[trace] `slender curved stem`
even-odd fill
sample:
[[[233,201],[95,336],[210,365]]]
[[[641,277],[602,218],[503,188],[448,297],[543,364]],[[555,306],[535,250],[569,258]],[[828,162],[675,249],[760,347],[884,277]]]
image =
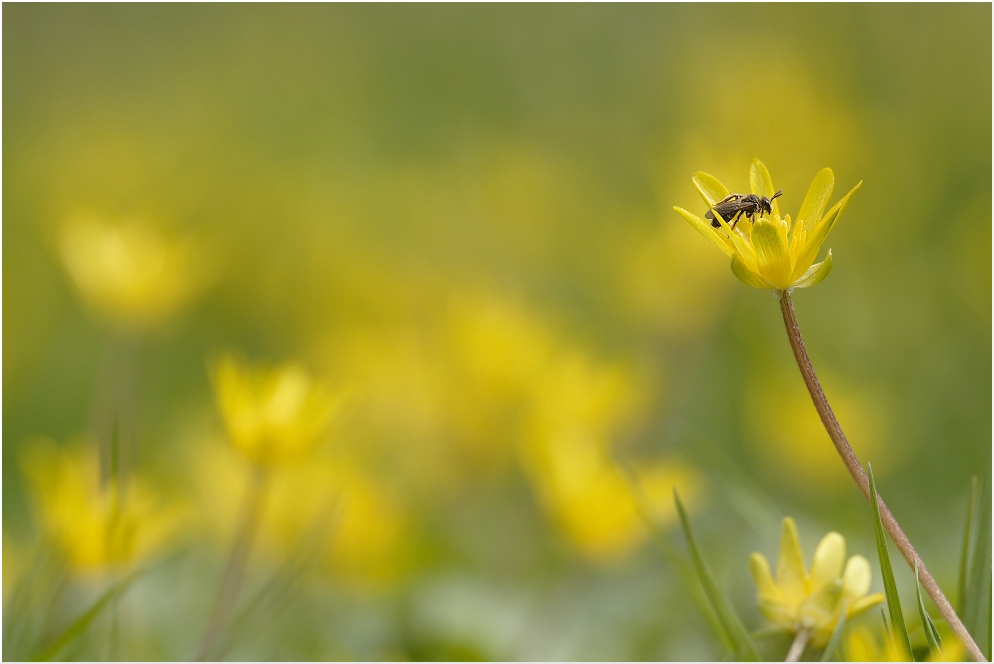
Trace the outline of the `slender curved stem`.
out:
[[[789,292],[783,291],[780,296],[780,304],[790,343],[803,378],[822,422],[845,465],[868,501],[870,500],[869,482],[866,473],[852,449],[834,414],[814,371],[803,342]],[[974,661],[983,662],[987,660],[969,633],[884,502],[878,493],[878,502],[883,526],[911,568],[918,566],[921,583],[950,627]]]
[[[254,466],[243,506],[242,513],[208,625],[195,660],[200,662],[212,658],[212,648],[225,627],[236,604],[262,511],[268,477],[266,469],[260,466]]]
[[[784,661],[787,662],[798,662],[805,650],[811,634],[805,629],[801,629],[797,633],[795,637]]]

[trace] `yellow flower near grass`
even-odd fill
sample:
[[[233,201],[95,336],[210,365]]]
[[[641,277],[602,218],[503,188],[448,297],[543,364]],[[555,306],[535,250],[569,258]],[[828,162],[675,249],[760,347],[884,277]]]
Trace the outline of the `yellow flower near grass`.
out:
[[[904,650],[899,638],[886,634],[878,635],[865,626],[855,626],[847,632],[843,647],[846,661],[855,662],[903,662],[914,661],[912,656]]]
[[[867,559],[856,554],[845,562],[846,546],[844,538],[838,533],[830,532],[821,541],[816,549],[810,570],[806,572],[796,525],[792,518],[788,517],[784,519],[775,579],[767,559],[761,554],[754,552],[749,559],[748,568],[758,590],[757,601],[759,610],[773,625],[796,633],[803,630],[810,634],[811,644],[820,647],[826,644],[840,616],[844,604],[848,619],[883,601],[885,596],[881,593],[868,594],[871,581],[871,569]]]
[[[199,290],[203,282],[203,270],[196,268],[191,244],[187,241],[170,240],[151,226],[136,221],[110,222],[95,217],[83,216],[72,219],[63,227],[59,241],[60,256],[73,283],[85,302],[94,312],[118,326],[128,329],[144,329],[160,324],[178,312]]]
[[[746,284],[758,288],[780,291],[813,286],[828,276],[832,266],[831,249],[822,262],[815,264],[820,248],[853,195],[862,183],[858,184],[826,213],[823,213],[834,186],[834,175],[831,169],[823,168],[814,178],[793,224],[788,214],[781,218],[771,177],[765,165],[755,158],[750,169],[750,185],[752,194],[770,200],[771,211],[766,217],[760,211],[751,222],[742,217],[733,226],[713,209],[730,195],[729,190],[713,176],[703,172],[696,173],[692,180],[720,227],[716,228],[699,216],[680,207],[673,208],[730,259],[733,273]]]
[[[528,418],[519,452],[520,460],[543,508],[574,547],[586,558],[598,562],[611,562],[622,558],[644,541],[647,535],[635,494],[612,456],[611,444],[618,433],[635,418],[645,395],[635,376],[622,366],[600,362],[578,350],[558,354],[538,376],[531,388]],[[673,460],[655,460],[636,468],[648,506],[660,523],[670,523],[676,518],[671,495],[674,485],[693,502],[700,483],[698,473],[688,464]]]
[[[845,637],[843,649],[846,661],[857,662],[901,662],[914,661],[913,657],[905,651],[899,638],[885,631],[875,632],[865,626],[861,625],[848,630]],[[931,652],[925,661],[938,662],[952,662],[963,661],[964,650],[961,644],[951,633],[943,637],[941,652]]]
[[[322,572],[349,582],[374,587],[391,584],[409,569],[411,550],[410,516],[403,500],[387,480],[375,477],[348,460],[317,452],[304,460],[286,463],[270,469],[262,503],[255,545],[260,559],[276,565],[287,558],[307,538],[313,534],[323,537],[323,551],[319,564]],[[191,451],[191,467],[202,519],[201,525],[218,545],[228,541],[236,524],[245,492],[246,462],[220,441],[200,441]]]
[[[288,362],[277,366],[251,366],[225,354],[215,365],[213,379],[215,398],[231,443],[247,459],[261,466],[275,465],[306,456],[319,442],[331,418],[340,405],[340,397],[314,378],[300,365]]]
[[[163,548],[177,532],[185,517],[182,507],[165,503],[141,477],[132,476],[123,484],[114,479],[101,483],[98,455],[94,446],[63,448],[46,439],[30,443],[21,459],[23,471],[30,483],[31,493],[43,534],[65,558],[73,569],[86,573],[97,573],[141,563]]]

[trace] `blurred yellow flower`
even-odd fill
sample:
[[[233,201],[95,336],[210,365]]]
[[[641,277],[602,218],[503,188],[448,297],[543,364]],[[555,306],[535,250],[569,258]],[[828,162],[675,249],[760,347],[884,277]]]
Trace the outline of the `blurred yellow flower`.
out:
[[[611,456],[612,439],[632,418],[645,396],[632,375],[622,367],[600,364],[581,351],[563,352],[536,378],[532,390],[529,415],[520,452],[521,461],[542,506],[578,551],[589,559],[604,562],[618,559],[631,552],[647,536],[634,494]],[[637,469],[645,493],[658,519],[663,522],[673,520],[672,491],[674,484],[692,498],[698,484],[697,474],[690,466],[674,461],[658,461]]]
[[[83,572],[101,572],[115,567],[139,564],[161,549],[176,532],[184,518],[184,510],[178,505],[168,505],[139,477],[132,476],[123,484],[114,479],[101,483],[98,456],[93,446],[70,449],[61,448],[50,441],[40,440],[30,444],[22,457],[22,467],[31,484],[34,502],[45,536],[66,558],[71,567]]]
[[[844,644],[845,661],[858,662],[903,662],[914,661],[913,657],[905,651],[898,638],[885,634],[880,638],[869,629],[864,626],[857,626],[847,631]]]
[[[749,558],[749,570],[758,590],[757,602],[760,612],[775,626],[784,628],[796,633],[803,630],[809,633],[813,646],[825,646],[837,622],[844,604],[848,619],[883,601],[883,593],[868,594],[871,581],[870,565],[866,558],[856,555],[850,558],[843,569],[846,551],[845,539],[839,534],[831,531],[822,539],[816,550],[810,571],[806,573],[795,521],[789,517],[784,519],[775,582],[768,561],[764,556],[754,551]]]
[[[856,626],[847,630],[843,647],[846,661],[859,662],[901,662],[914,661],[913,655],[906,653],[900,639],[885,631],[875,632],[864,626]],[[961,643],[950,633],[943,638],[941,652],[931,651],[925,661],[934,662],[963,662],[965,651]]]
[[[317,452],[305,460],[270,469],[260,515],[257,545],[262,559],[277,561],[287,558],[311,532],[323,536],[325,548],[320,563],[326,573],[351,581],[374,585],[390,582],[407,571],[410,551],[409,518],[403,502],[385,481],[378,480],[346,460]],[[192,470],[201,504],[202,525],[218,544],[230,540],[245,490],[246,463],[218,441],[198,443],[192,450]]]
[[[232,445],[252,462],[264,466],[274,465],[304,456],[316,446],[329,421],[338,409],[342,398],[314,379],[302,366],[288,362],[277,366],[250,366],[224,354],[214,367],[214,395]]]
[[[806,390],[797,388],[796,371],[791,374],[772,370],[768,364],[758,365],[745,387],[745,423],[752,434],[751,443],[763,466],[782,477],[784,481],[803,487],[809,492],[825,494],[851,490],[852,480],[842,465]],[[892,469],[900,457],[894,453],[891,432],[891,408],[887,394],[864,381],[857,384],[838,378],[828,371],[819,371],[820,382],[832,397],[832,409],[842,423],[859,458],[873,458],[878,478]]]
[[[834,175],[830,168],[823,168],[815,177],[804,199],[794,224],[788,215],[781,219],[770,174],[762,162],[755,158],[750,169],[750,183],[752,194],[769,200],[770,213],[764,217],[761,209],[756,215],[753,223],[738,222],[733,227],[713,209],[730,195],[728,189],[713,176],[699,171],[694,175],[693,182],[709,207],[714,220],[720,227],[716,228],[695,214],[679,207],[673,209],[732,260],[732,271],[741,281],[753,287],[779,291],[812,286],[825,278],[832,268],[831,250],[821,263],[814,264],[821,246],[861,182],[827,212],[823,213],[834,186]]]
[[[231,443],[238,451],[255,464],[269,466],[300,458],[314,449],[341,401],[339,395],[333,393],[323,384],[313,379],[303,367],[290,362],[273,367],[247,365],[225,354],[216,364],[213,377],[215,397]]]
[[[137,329],[152,327],[164,321],[179,311],[195,294],[202,284],[204,271],[196,269],[190,242],[169,240],[152,227],[136,222],[111,223],[94,217],[83,216],[72,219],[63,227],[59,243],[60,256],[73,283],[87,304],[99,315],[124,328]]]

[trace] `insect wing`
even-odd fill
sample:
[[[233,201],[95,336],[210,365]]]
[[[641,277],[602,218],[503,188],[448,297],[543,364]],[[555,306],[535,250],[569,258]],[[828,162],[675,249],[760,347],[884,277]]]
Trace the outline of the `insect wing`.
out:
[[[714,205],[713,210],[717,212],[726,222],[730,221],[734,216],[743,210],[748,208],[749,204],[743,204],[744,195],[739,194],[732,194]],[[706,213],[705,217],[712,220],[712,225],[717,228],[720,227],[720,223],[715,220],[712,211],[710,210]]]

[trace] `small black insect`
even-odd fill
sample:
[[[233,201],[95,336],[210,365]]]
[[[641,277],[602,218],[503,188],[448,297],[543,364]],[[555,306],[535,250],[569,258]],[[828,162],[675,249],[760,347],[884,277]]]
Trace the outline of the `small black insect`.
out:
[[[761,216],[764,212],[768,214],[772,212],[772,200],[782,195],[782,188],[769,198],[759,196],[755,194],[744,195],[740,194],[731,194],[721,201],[714,205],[714,209],[721,217],[734,228],[740,216],[745,215],[749,220],[754,222],[757,215]],[[711,225],[715,228],[721,228],[720,222],[714,218],[713,213],[709,210],[704,217],[711,220]]]

